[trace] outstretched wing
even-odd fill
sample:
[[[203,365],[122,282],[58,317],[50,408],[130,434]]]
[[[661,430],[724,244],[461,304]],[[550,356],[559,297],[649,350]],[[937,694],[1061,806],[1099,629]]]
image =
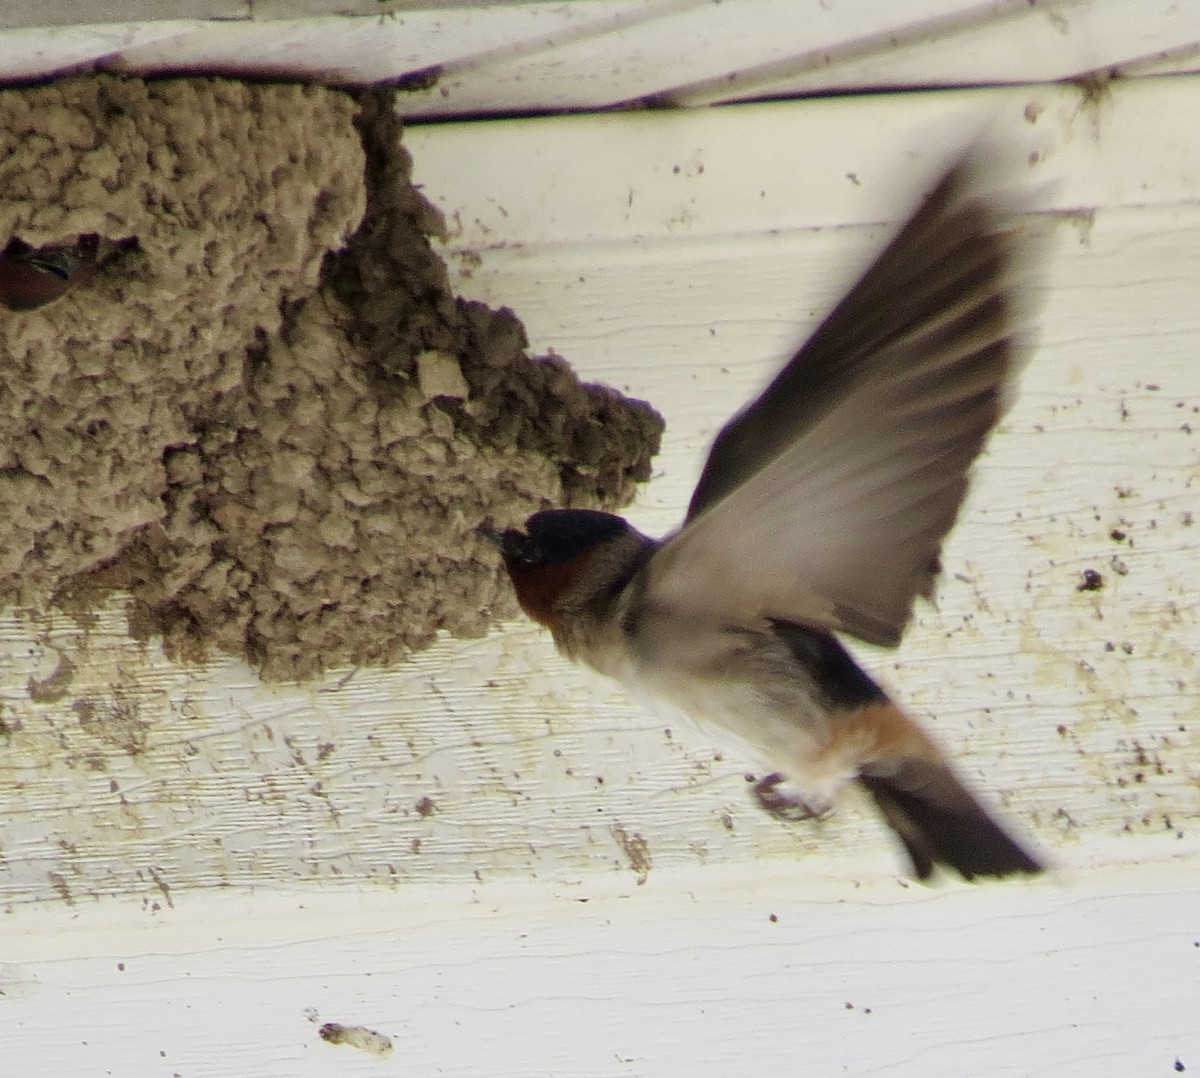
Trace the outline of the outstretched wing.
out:
[[[768,616],[845,631],[881,646],[898,644],[916,596],[931,594],[941,544],[965,495],[970,467],[1005,407],[1011,382],[1027,350],[1023,329],[1029,305],[1022,287],[1031,237],[1012,217],[1010,200],[982,189],[983,163],[970,154],[952,166],[893,241],[760,397],[730,421],[716,439],[681,531],[667,541],[648,566],[647,602],[740,624]]]

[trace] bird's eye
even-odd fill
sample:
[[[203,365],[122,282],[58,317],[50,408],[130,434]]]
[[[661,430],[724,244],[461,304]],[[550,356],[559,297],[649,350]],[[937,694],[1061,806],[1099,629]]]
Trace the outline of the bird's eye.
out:
[[[536,542],[531,536],[524,537],[518,552],[518,558],[523,564],[532,566],[541,562],[542,558],[542,553],[540,548]]]
[[[543,557],[541,549],[533,537],[511,528],[501,533],[494,533],[493,538],[498,544],[504,557],[508,563],[526,566],[535,566],[541,564]]]

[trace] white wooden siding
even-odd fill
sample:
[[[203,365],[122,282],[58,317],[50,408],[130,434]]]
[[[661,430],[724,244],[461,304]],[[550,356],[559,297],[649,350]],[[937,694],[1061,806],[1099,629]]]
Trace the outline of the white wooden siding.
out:
[[[848,89],[977,85],[1062,80],[1092,72],[1161,73],[1191,71],[1200,66],[1200,4],[1177,0],[908,0],[727,0],[570,0],[564,3],[493,4],[342,2],[174,3],[167,7],[144,0],[106,3],[99,23],[96,5],[63,1],[0,12],[0,26],[13,27],[0,37],[0,77],[25,78],[91,63],[137,72],[220,71],[364,82],[441,69],[429,87],[406,95],[404,111],[414,117],[604,108],[643,98],[687,105]],[[52,25],[38,26],[31,12]]]

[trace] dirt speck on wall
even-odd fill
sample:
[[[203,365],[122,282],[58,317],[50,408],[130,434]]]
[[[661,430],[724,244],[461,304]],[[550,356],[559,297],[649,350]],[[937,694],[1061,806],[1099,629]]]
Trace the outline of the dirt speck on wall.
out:
[[[91,233],[138,242],[63,297],[35,310],[0,312],[0,602],[31,606],[54,602],[82,610],[112,588],[132,594],[131,626],[140,636],[161,636],[168,653],[194,659],[213,647],[248,658],[269,679],[304,679],[332,666],[388,663],[431,641],[438,630],[472,636],[515,609],[492,552],[474,530],[486,518],[503,525],[547,504],[618,507],[646,477],[663,423],[652,409],[604,387],[581,385],[563,360],[528,358],[523,330],[514,314],[456,299],[428,238],[441,226],[436,213],[413,188],[390,94],[211,79],[140,80],[90,76],[0,93],[0,242],[13,235],[36,247]]]

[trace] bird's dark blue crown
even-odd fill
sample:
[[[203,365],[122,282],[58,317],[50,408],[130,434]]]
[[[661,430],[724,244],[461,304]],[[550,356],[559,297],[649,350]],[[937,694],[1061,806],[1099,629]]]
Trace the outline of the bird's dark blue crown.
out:
[[[626,531],[628,526],[620,516],[596,510],[584,509],[555,509],[538,512],[528,518],[525,525],[526,532],[536,553],[536,560],[541,564],[552,564],[564,562],[589,549]]]

